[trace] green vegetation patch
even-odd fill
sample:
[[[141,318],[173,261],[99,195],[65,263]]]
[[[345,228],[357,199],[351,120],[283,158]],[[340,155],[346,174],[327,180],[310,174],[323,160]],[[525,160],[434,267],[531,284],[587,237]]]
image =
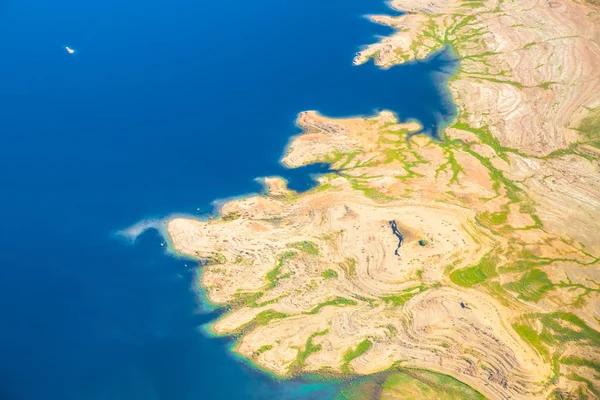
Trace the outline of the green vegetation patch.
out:
[[[277,303],[282,297],[286,297],[286,295],[282,295],[271,299],[266,301],[258,302],[264,294],[263,292],[239,292],[234,295],[233,301],[232,299],[229,306],[230,308],[249,307],[263,307],[267,305]]]
[[[357,305],[357,302],[353,300],[340,297],[336,297],[336,298],[320,304],[318,305],[310,311],[308,312],[303,313],[306,314],[310,315],[314,314],[317,314],[321,308],[328,306],[340,306]]]
[[[541,338],[537,331],[531,327],[527,325],[519,324],[513,324],[513,327],[522,339],[531,345],[543,358],[547,360],[549,352],[547,348],[545,347]]]
[[[371,340],[365,339],[357,345],[354,349],[350,349],[345,352],[344,357],[344,363],[341,368],[342,372],[349,373],[351,372],[349,365],[351,361],[359,357],[363,354],[369,350],[372,345]]]
[[[222,220],[225,221],[231,221],[239,219],[241,217],[241,213],[238,211],[234,211],[222,216]]]
[[[261,292],[250,293],[246,292],[237,292],[230,303],[231,308],[244,307],[254,307],[258,306],[257,301],[262,297],[263,293]]]
[[[313,339],[318,336],[322,336],[326,335],[330,330],[326,329],[325,330],[316,332],[310,335],[305,344],[304,350],[299,350],[295,361],[290,368],[290,372],[295,372],[300,370],[305,364],[306,359],[312,354],[318,352],[322,350],[322,346],[319,344],[314,344]]]
[[[591,140],[600,138],[600,107],[592,109],[588,109],[589,111],[588,115],[582,120],[578,128],[579,132],[587,139]]]
[[[549,279],[547,274],[545,272],[538,269],[533,269],[533,270],[526,272],[519,281],[512,282],[505,285],[505,287],[509,290],[519,293],[519,298],[529,301],[537,302],[541,299],[544,293],[553,289],[554,285]]]
[[[511,261],[507,264],[503,266],[498,268],[500,273],[511,272],[528,271],[534,268],[542,266],[547,265],[553,261],[552,259],[540,257],[524,248],[520,253],[516,253],[510,257]]]
[[[387,304],[389,304],[395,307],[405,304],[411,298],[427,289],[427,287],[423,285],[417,287],[409,289],[399,294],[383,297],[382,296],[382,300]]]
[[[594,370],[598,373],[600,373],[600,363],[578,357],[574,356],[568,356],[560,359],[560,363],[567,365],[583,366],[590,368]]]
[[[328,279],[333,279],[338,277],[338,276],[337,272],[331,269],[327,269],[329,270],[325,270],[322,274],[323,278]]]
[[[585,385],[578,388],[577,397],[579,399],[600,398],[600,391],[596,389],[593,382],[588,379],[577,374],[569,374],[568,377],[570,380],[583,383]],[[593,396],[591,398],[590,394]]]
[[[561,312],[557,312],[544,315],[541,320],[544,327],[541,338],[550,344],[556,345],[567,342],[577,342],[581,343],[585,342],[594,346],[600,346],[600,333],[589,327],[582,319],[571,313]]]
[[[483,395],[474,389],[450,376],[425,370],[415,370],[409,369],[394,373],[387,378],[383,385],[382,398],[434,400],[460,400],[464,399],[481,400],[486,399]]]
[[[488,170],[489,176],[493,183],[493,189],[498,195],[502,195],[501,188],[504,188],[506,195],[510,201],[504,205],[502,211],[497,213],[482,213],[477,216],[477,220],[481,223],[491,228],[492,225],[505,224],[508,214],[508,205],[514,203],[520,203],[520,211],[529,214],[533,220],[535,224],[520,229],[533,229],[542,227],[542,223],[538,216],[534,213],[535,209],[532,201],[520,187],[511,180],[505,177],[504,172],[495,167],[493,163],[487,158],[471,149],[471,147],[458,141],[454,141],[445,145],[451,147],[460,147],[465,151],[477,159]],[[458,122],[451,127],[474,133],[485,144],[491,147],[499,157],[508,162],[507,152],[519,153],[518,151],[502,146],[496,138],[490,132],[489,127],[485,126],[481,128],[474,128],[465,123]]]
[[[218,253],[214,253],[209,257],[207,261],[209,265],[219,265],[227,263],[227,259],[224,254]]]
[[[277,319],[282,319],[290,316],[288,315],[290,314],[282,313],[272,310],[267,310],[260,312],[255,318],[258,325],[268,325],[272,320]]]
[[[281,274],[281,269],[283,265],[286,261],[291,259],[295,257],[298,253],[291,251],[282,254],[278,259],[276,265],[272,270],[267,273],[265,277],[267,281],[267,289],[271,289],[275,287],[280,279],[282,279],[286,276]]]
[[[507,161],[508,159],[505,153],[512,150],[508,148],[501,145],[498,139],[495,138],[490,131],[488,125],[481,128],[475,128],[465,123],[461,122],[457,122],[451,127],[453,128],[473,133],[485,144],[491,147],[495,152],[498,156]]]
[[[451,184],[458,181],[458,177],[461,172],[464,174],[464,170],[460,164],[457,161],[454,154],[454,151],[449,148],[445,148],[445,152],[447,156],[447,162],[442,164],[436,169],[435,173],[436,179],[440,172],[444,170],[449,166],[452,172],[452,176],[449,181],[449,184]]]
[[[301,241],[303,242],[299,242],[288,244],[288,247],[293,248],[294,248],[303,252],[312,255],[317,255],[319,254],[319,250],[318,246],[314,243],[309,241]]]
[[[256,357],[260,356],[263,353],[267,351],[272,349],[274,347],[271,345],[263,345],[257,350],[253,353],[253,356]]]
[[[495,258],[487,256],[480,260],[479,264],[475,266],[455,271],[450,274],[450,279],[456,284],[465,287],[471,287],[485,281],[486,279],[494,277],[497,275]]]
[[[489,224],[497,225],[506,223],[509,211],[507,210],[503,211],[493,213],[485,212],[484,212],[479,215],[480,220]]]
[[[349,175],[341,175],[349,181],[353,189],[360,191],[367,197],[380,202],[387,202],[395,200],[376,189],[365,185],[369,183],[364,179],[360,179],[353,177]]]
[[[600,346],[600,333],[587,325],[582,319],[571,313],[563,312],[556,312],[545,314],[529,314],[513,325],[516,332],[528,343],[539,352],[546,361],[552,361],[556,377],[560,371],[560,364],[587,366],[594,369],[598,367],[597,361],[574,357],[557,358],[564,349],[563,345],[576,346]]]

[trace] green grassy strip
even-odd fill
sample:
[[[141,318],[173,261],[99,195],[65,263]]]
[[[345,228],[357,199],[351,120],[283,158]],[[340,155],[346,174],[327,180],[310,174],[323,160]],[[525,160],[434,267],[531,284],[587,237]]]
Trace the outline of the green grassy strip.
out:
[[[598,373],[600,373],[600,363],[599,363],[585,359],[574,356],[568,356],[560,359],[561,364],[569,365],[582,366],[590,368],[594,370]]]
[[[547,314],[542,317],[542,322],[544,326],[544,330],[541,338],[551,344],[556,345],[567,342],[587,342],[592,345],[596,346],[600,346],[600,333],[589,327],[582,319],[571,313],[559,312]],[[568,327],[568,324],[573,325],[576,329]]]
[[[245,292],[241,293],[237,292],[230,303],[231,308],[244,307],[257,307],[258,305],[257,301],[263,296],[263,292],[247,293]]]
[[[534,269],[527,272],[522,276],[520,280],[506,284],[505,286],[507,289],[518,293],[520,298],[524,300],[537,302],[542,298],[543,294],[553,289],[554,285],[549,279],[547,274],[545,272],[538,269]]]
[[[544,346],[543,342],[540,336],[534,329],[527,325],[519,324],[513,324],[513,327],[515,330],[524,341],[528,343],[542,356],[544,360],[548,361],[549,357],[549,353],[548,349]]]
[[[458,176],[461,172],[464,173],[464,170],[460,164],[456,160],[454,153],[450,148],[445,148],[445,152],[447,156],[447,161],[439,166],[435,171],[435,177],[437,178],[440,172],[445,170],[449,165],[452,171],[452,176],[449,181],[449,184],[451,184],[458,181]]]
[[[319,250],[318,246],[314,243],[309,241],[301,241],[303,242],[299,242],[288,244],[287,247],[294,248],[303,252],[307,254],[313,255],[317,255],[319,254]]]
[[[266,345],[262,346],[252,354],[254,355],[252,356],[256,357],[260,356],[263,353],[267,351],[272,349],[274,347],[271,345]]]
[[[507,210],[503,211],[492,213],[485,212],[479,215],[480,219],[485,220],[489,223],[499,225],[497,224],[502,224],[506,223],[508,216],[509,212],[510,211]]]
[[[298,254],[292,251],[290,251],[282,254],[279,258],[275,266],[272,270],[267,273],[265,277],[268,282],[266,288],[268,290],[274,288],[277,284],[280,279],[282,279],[281,270],[282,267],[285,262],[295,257]]]
[[[359,357],[367,351],[369,350],[372,345],[371,340],[365,339],[356,346],[356,348],[347,350],[343,356],[344,362],[341,368],[342,372],[349,373],[351,372],[349,365],[351,361]]]
[[[517,323],[513,324],[515,331],[528,343],[539,352],[545,361],[552,361],[557,375],[558,375],[558,364],[562,363],[570,365],[581,365],[593,368],[598,367],[597,363],[574,357],[567,357],[559,360],[558,356],[563,350],[563,345],[589,345],[597,347],[600,346],[600,333],[587,325],[582,319],[571,313],[563,312],[556,312],[545,314],[529,314]],[[541,324],[541,332],[539,332],[531,326]],[[550,357],[550,349],[556,349],[554,356]]]
[[[283,313],[278,312],[273,310],[266,310],[261,312],[257,315],[255,319],[258,325],[262,326],[267,325],[273,320],[276,319],[281,319],[289,317],[289,314]]]
[[[512,149],[502,146],[498,140],[491,133],[487,125],[480,128],[475,128],[465,123],[461,122],[457,122],[451,127],[453,128],[462,130],[470,132],[474,134],[485,144],[491,147],[499,157],[508,162],[508,159],[505,153],[512,151]]]
[[[309,315],[317,314],[323,307],[330,306],[350,306],[357,305],[356,301],[353,300],[340,297],[336,298],[320,304],[318,305],[310,311],[303,313]]]
[[[322,350],[322,346],[319,344],[314,345],[313,339],[318,336],[322,336],[326,335],[330,330],[326,329],[325,330],[316,332],[310,335],[305,344],[304,350],[299,350],[295,361],[290,367],[290,372],[299,371],[305,364],[306,360],[310,355],[318,352]]]
[[[593,140],[600,138],[600,107],[592,109],[588,108],[588,115],[582,120],[577,129],[584,137],[588,139]]]
[[[593,394],[596,398],[600,398],[600,391],[596,389],[593,383],[589,380],[577,374],[570,374],[568,377],[569,380],[580,382],[584,384],[587,391]],[[580,387],[578,393],[578,399],[586,399],[590,398],[584,389]]]
[[[366,186],[361,185],[358,179],[348,175],[342,175],[349,181],[353,189],[357,190],[362,191],[365,196],[377,201],[390,201],[394,199],[390,197],[381,192],[376,189]]]
[[[225,221],[231,221],[239,219],[241,217],[241,213],[238,211],[234,211],[222,216],[222,220]]]
[[[487,279],[497,276],[496,263],[496,259],[491,256],[485,256],[480,261],[478,265],[471,267],[455,271],[450,274],[450,279],[457,285],[465,287],[471,287],[483,282]]]
[[[227,263],[227,259],[224,254],[218,253],[214,253],[207,260],[209,265],[219,265]]]
[[[416,295],[426,290],[428,288],[423,285],[417,287],[409,289],[400,294],[382,297],[381,299],[387,304],[389,304],[395,307],[400,306],[406,303],[410,299]]]

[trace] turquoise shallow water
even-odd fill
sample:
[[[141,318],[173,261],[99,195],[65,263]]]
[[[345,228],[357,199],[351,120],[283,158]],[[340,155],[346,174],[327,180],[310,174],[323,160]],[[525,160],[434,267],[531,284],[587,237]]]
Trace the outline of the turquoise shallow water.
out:
[[[161,239],[153,230],[143,234],[133,244],[114,233],[145,219],[161,218],[172,213],[203,214],[212,211],[212,200],[261,190],[254,177],[279,174],[289,178],[292,187],[301,191],[312,184],[308,174],[323,168],[287,171],[278,162],[290,135],[298,133],[293,121],[298,112],[311,108],[332,116],[367,114],[385,107],[405,118],[418,118],[428,127],[452,116],[453,109],[435,81],[449,64],[444,57],[382,71],[370,64],[352,67],[352,59],[359,46],[376,40],[375,35],[390,32],[363,19],[363,14],[389,11],[382,2],[362,0],[308,0],[301,2],[274,0],[213,2],[150,0],[83,2],[72,0],[8,0],[0,3],[0,86],[0,207],[0,273],[0,304],[4,305],[0,340],[0,399],[153,399],[332,398],[336,384],[274,381],[239,361],[228,352],[230,340],[206,338],[197,328],[217,316],[199,312],[191,287],[194,273],[190,262],[166,255]],[[62,46],[74,47],[78,52],[69,56]]]

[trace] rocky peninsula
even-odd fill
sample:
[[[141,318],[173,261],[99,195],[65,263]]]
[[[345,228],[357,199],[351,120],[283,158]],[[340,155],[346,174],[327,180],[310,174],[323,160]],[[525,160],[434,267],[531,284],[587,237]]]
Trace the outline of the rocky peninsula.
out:
[[[167,230],[174,250],[202,261],[198,279],[210,302],[228,309],[210,328],[215,335],[238,335],[234,350],[261,368],[281,376],[305,372],[366,375],[388,370],[425,371],[453,377],[489,399],[582,398],[600,396],[600,89],[600,5],[594,1],[481,0],[428,2],[416,0],[394,0],[391,6],[404,12],[401,16],[372,16],[373,21],[394,27],[397,32],[357,53],[356,65],[372,59],[383,68],[422,59],[449,45],[462,62],[449,86],[458,110],[457,119],[444,129],[442,141],[416,134],[423,128],[416,122],[401,122],[388,110],[370,117],[334,119],[309,111],[299,114],[297,122],[304,132],[292,140],[282,161],[290,169],[314,163],[329,163],[334,172],[320,176],[318,186],[302,194],[288,189],[285,181],[277,177],[265,178],[266,194],[224,203],[217,218],[205,221],[177,217],[167,222]],[[396,377],[393,384],[383,386],[382,399],[406,398],[407,379]]]

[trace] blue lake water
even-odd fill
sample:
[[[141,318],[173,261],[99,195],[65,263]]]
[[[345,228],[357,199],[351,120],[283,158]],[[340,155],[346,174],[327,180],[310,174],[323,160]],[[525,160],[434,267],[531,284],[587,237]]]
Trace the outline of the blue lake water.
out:
[[[360,47],[391,31],[366,21],[362,14],[390,12],[380,0],[226,1],[109,0],[93,2],[70,0],[5,0],[0,3],[0,268],[0,399],[128,400],[332,398],[337,385],[302,381],[276,382],[239,361],[228,350],[229,340],[207,338],[197,329],[216,315],[199,313],[192,289],[192,263],[166,255],[159,236],[150,230],[132,244],[116,237],[114,233],[145,219],[160,218],[173,213],[207,213],[214,199],[261,190],[254,177],[270,175],[285,175],[294,189],[303,190],[312,185],[308,175],[319,167],[287,171],[278,162],[289,136],[299,132],[293,123],[298,112],[312,108],[331,116],[369,114],[382,107],[397,112],[401,118],[419,118],[427,127],[451,116],[453,109],[435,79],[448,63],[444,57],[382,71],[370,64],[354,68],[351,58]],[[75,47],[76,53],[69,56],[63,46]]]

